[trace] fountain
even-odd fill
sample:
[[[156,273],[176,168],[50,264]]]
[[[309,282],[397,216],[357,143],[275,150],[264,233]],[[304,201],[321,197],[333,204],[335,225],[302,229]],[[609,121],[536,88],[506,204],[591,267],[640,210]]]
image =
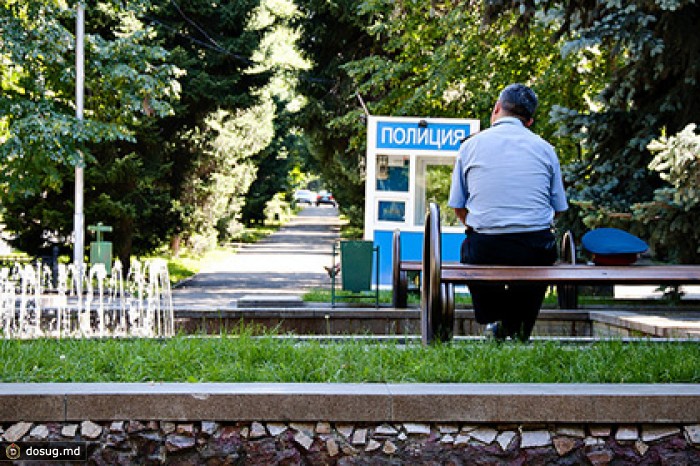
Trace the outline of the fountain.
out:
[[[58,264],[56,278],[48,266],[41,264],[18,264],[0,269],[0,337],[29,339],[36,338],[166,337],[174,335],[174,322],[171,290],[166,260],[150,259],[143,262],[133,259],[128,273],[125,278],[122,264],[116,259],[109,277],[103,264],[94,264],[89,267],[82,267],[83,272],[79,273],[75,264]]]

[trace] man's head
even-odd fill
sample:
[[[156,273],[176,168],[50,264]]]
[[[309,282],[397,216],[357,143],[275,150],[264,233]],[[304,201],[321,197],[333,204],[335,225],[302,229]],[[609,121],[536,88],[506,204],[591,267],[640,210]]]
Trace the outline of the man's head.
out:
[[[533,121],[533,117],[538,104],[538,100],[534,91],[530,88],[522,84],[517,83],[506,86],[502,91],[494,108],[491,119],[492,123],[498,119],[505,116],[511,116],[519,118],[526,126],[530,126]]]

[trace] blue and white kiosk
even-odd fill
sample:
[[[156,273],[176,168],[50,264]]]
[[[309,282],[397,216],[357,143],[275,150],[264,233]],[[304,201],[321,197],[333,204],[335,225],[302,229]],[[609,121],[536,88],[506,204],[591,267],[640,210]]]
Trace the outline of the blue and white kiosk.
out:
[[[441,208],[443,261],[458,261],[461,243],[464,237],[464,228],[447,205],[454,161],[462,141],[480,130],[480,120],[467,119],[368,116],[367,128],[366,187],[364,239],[373,241],[379,248],[380,260],[379,281],[382,288],[391,284],[392,256],[392,239],[394,230],[400,229],[402,260],[420,260],[422,256],[422,245],[425,214],[430,202],[436,202]]]

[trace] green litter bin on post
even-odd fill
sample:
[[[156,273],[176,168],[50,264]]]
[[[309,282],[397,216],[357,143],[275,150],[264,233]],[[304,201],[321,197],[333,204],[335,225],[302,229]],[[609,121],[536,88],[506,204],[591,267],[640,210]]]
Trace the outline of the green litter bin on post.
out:
[[[353,294],[342,296],[349,298],[374,298],[376,307],[378,307],[379,297],[378,276],[379,272],[378,255],[378,248],[372,241],[358,240],[343,240],[333,246],[333,271],[336,267],[335,260],[339,252],[340,258],[339,271],[341,278],[341,286],[342,290]],[[332,305],[334,308],[337,299],[335,273],[332,277]],[[373,268],[376,264],[373,287],[372,288],[373,276]]]
[[[96,241],[90,243],[90,264],[94,265],[99,263],[104,265],[106,270],[107,275],[111,275],[112,257],[112,242],[103,241],[102,234],[113,230],[111,226],[105,226],[100,222],[96,225],[87,226],[89,231],[96,234]]]

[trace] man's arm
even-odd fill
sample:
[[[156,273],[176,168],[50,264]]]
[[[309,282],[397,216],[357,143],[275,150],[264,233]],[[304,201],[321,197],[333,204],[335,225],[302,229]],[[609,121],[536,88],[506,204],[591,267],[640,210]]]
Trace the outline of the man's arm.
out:
[[[448,206],[453,208],[456,215],[462,224],[466,224],[467,209],[465,207],[467,199],[466,195],[467,191],[466,181],[462,167],[462,162],[459,156],[455,159],[455,164],[453,170],[448,202]]]
[[[458,218],[461,222],[463,224],[466,226],[466,222],[467,210],[466,208],[454,208],[455,213]]]

